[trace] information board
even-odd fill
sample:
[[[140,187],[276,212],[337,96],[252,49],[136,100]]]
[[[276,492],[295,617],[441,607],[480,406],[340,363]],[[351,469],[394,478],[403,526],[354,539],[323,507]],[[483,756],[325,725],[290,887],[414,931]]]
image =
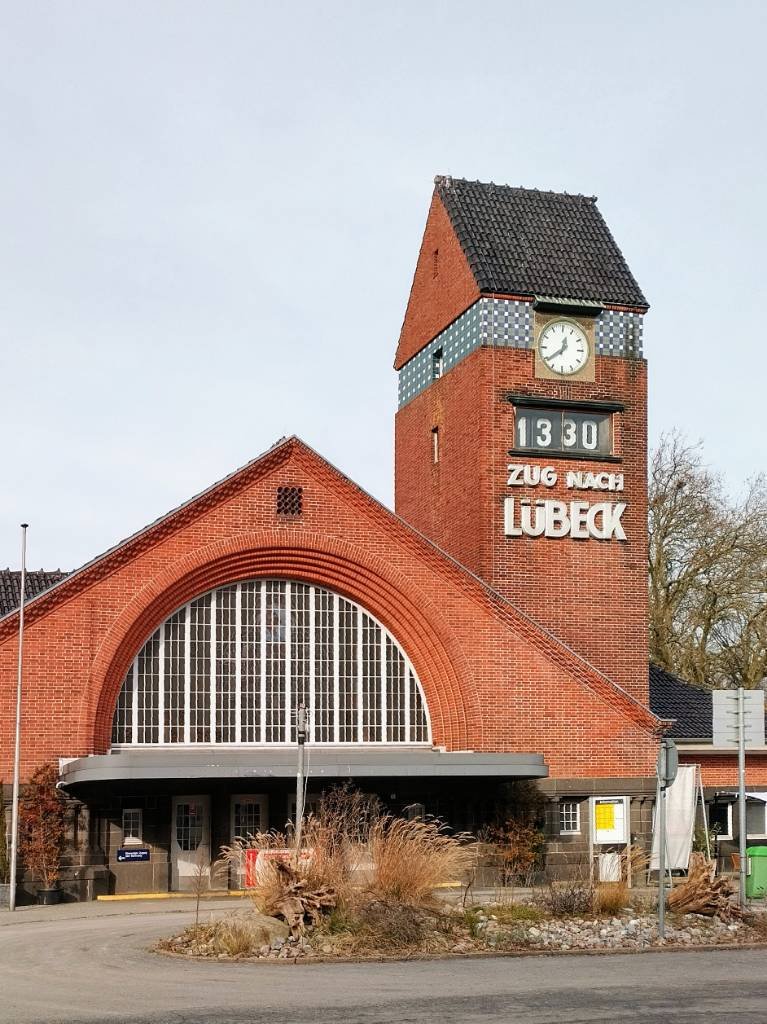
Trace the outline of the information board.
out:
[[[591,797],[591,829],[593,842],[597,845],[603,845],[624,844],[628,842],[629,823],[628,804],[628,797]]]

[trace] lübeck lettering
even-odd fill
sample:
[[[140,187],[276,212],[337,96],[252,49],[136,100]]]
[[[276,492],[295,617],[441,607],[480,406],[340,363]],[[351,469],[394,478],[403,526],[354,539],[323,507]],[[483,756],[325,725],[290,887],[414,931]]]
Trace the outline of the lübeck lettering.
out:
[[[504,507],[504,531],[506,536],[513,537],[525,536],[534,537],[614,540],[627,541],[621,519],[627,503],[573,501],[569,502],[545,499],[515,499],[507,496]],[[624,491],[623,473],[587,472],[579,471],[567,471],[564,485],[570,489]],[[558,480],[558,474],[552,466],[543,467],[527,464],[509,464],[507,486],[554,487]]]
[[[522,499],[517,506],[514,498],[506,497],[504,515],[505,535],[510,537],[521,536],[557,538],[569,537],[577,539],[593,538],[603,540],[614,539],[623,541],[627,539],[621,523],[621,518],[627,503],[598,502],[593,504],[583,501],[534,500]]]

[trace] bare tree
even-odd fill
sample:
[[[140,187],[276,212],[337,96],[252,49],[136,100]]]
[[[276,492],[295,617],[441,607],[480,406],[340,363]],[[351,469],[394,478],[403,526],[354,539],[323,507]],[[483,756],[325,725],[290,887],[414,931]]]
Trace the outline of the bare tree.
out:
[[[692,682],[712,687],[741,685],[750,688],[760,685],[767,675],[767,485],[761,476],[749,482],[741,495],[730,495],[721,475],[711,471],[704,463],[700,446],[690,444],[678,433],[663,436],[651,462],[649,488],[650,653],[654,662]]]

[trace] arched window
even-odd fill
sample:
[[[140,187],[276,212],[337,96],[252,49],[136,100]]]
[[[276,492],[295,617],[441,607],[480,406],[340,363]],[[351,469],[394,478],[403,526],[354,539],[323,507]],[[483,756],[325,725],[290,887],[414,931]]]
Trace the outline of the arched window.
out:
[[[324,744],[427,743],[430,739],[428,715],[420,684],[403,650],[383,626],[357,604],[329,590],[301,582],[266,579],[228,585],[206,593],[177,610],[153,634],[136,657],[120,691],[113,720],[112,744],[283,744],[296,742],[296,712],[301,703],[306,707],[310,742]]]

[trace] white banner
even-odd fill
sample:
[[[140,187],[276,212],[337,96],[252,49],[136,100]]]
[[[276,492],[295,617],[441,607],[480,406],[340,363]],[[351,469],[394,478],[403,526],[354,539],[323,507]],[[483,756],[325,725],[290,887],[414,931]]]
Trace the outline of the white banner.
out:
[[[697,765],[680,765],[675,781],[666,791],[666,869],[687,869],[692,848],[697,798],[696,781]],[[650,871],[659,869],[659,856],[658,809],[656,805],[650,865]]]

